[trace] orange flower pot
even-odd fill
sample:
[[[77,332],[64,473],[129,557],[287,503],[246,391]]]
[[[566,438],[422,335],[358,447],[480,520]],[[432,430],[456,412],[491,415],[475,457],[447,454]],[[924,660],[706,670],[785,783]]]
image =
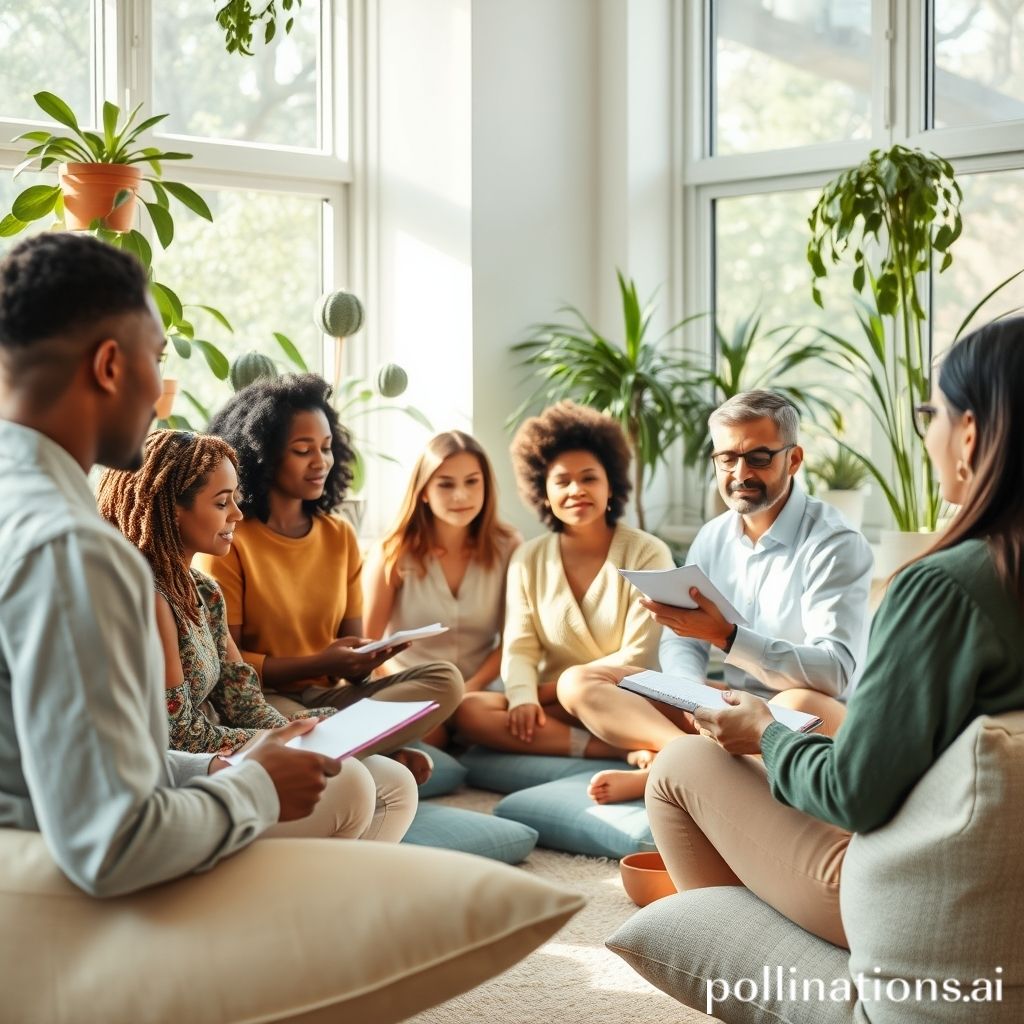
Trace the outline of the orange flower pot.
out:
[[[624,889],[633,902],[641,907],[677,892],[669,876],[660,854],[656,852],[640,852],[627,855],[620,860],[620,873]]]
[[[60,166],[59,179],[64,199],[65,224],[72,230],[88,229],[94,220],[100,220],[105,228],[118,232],[127,232],[133,228],[135,216],[136,194],[142,178],[142,170],[136,165],[113,164],[67,163]],[[122,189],[128,189],[133,195],[114,210],[114,199]]]
[[[163,391],[155,406],[156,415],[158,419],[165,420],[171,415],[175,398],[178,390],[178,383],[176,379],[172,378],[163,378]]]

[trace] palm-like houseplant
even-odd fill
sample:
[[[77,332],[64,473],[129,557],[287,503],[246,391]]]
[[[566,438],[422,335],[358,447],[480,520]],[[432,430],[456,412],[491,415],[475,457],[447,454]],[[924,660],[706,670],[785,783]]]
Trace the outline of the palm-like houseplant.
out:
[[[659,462],[665,460],[670,446],[681,436],[686,424],[676,395],[687,381],[690,370],[688,360],[666,349],[666,342],[694,317],[685,318],[654,339],[648,335],[655,308],[651,300],[642,306],[634,281],[617,272],[623,318],[623,342],[612,341],[596,329],[576,306],[566,305],[558,310],[570,319],[533,325],[530,337],[512,347],[512,351],[522,356],[521,364],[540,374],[541,382],[507,421],[510,427],[520,423],[529,412],[562,399],[571,399],[605,412],[619,421],[634,450],[634,500],[639,527],[646,528],[643,501],[644,484]]]
[[[138,200],[147,214],[161,247],[166,249],[174,238],[174,221],[171,211],[171,199],[212,223],[212,213],[203,198],[184,183],[164,180],[162,162],[191,159],[191,154],[164,150],[144,144],[140,138],[168,116],[164,113],[139,120],[140,105],[123,117],[121,109],[108,101],[103,104],[102,132],[84,128],[68,104],[53,93],[44,91],[34,95],[37,106],[48,116],[71,131],[68,135],[41,128],[25,132],[14,140],[32,142],[24,161],[14,170],[14,178],[29,168],[44,171],[59,164],[60,183],[53,185],[38,184],[27,187],[15,198],[10,212],[0,220],[0,237],[16,236],[33,222],[53,215],[57,225],[91,230],[104,241],[137,257],[147,271],[151,293],[178,356],[189,359],[194,347],[201,351],[214,375],[223,381],[229,373],[229,361],[214,343],[196,337],[192,314],[185,309],[203,310],[229,332],[232,325],[218,309],[200,304],[185,305],[173,289],[154,277],[152,247],[146,236],[134,226],[134,209]],[[98,198],[93,202],[89,179],[100,176]],[[149,199],[138,195],[144,183],[149,190]],[[149,173],[144,177],[139,166],[147,165]]]
[[[769,389],[785,395],[805,417],[815,420],[825,417],[838,431],[843,426],[842,411],[814,385],[804,385],[797,380],[798,371],[817,364],[834,363],[826,346],[821,342],[804,340],[805,328],[779,327],[763,331],[761,313],[756,309],[736,321],[728,332],[717,322],[714,327],[715,355],[711,368],[693,368],[677,397],[684,422],[685,460],[690,467],[710,454],[709,417],[718,406],[742,392],[757,389]]]

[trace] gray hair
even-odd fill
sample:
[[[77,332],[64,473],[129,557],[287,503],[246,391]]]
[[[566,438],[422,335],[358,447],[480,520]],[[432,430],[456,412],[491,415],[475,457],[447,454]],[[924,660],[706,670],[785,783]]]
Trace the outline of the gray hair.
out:
[[[716,409],[709,417],[709,428],[713,429],[716,424],[734,425],[764,418],[770,419],[776,427],[781,440],[786,444],[798,444],[799,413],[792,401],[778,393],[765,390],[751,390],[737,395],[729,399]]]

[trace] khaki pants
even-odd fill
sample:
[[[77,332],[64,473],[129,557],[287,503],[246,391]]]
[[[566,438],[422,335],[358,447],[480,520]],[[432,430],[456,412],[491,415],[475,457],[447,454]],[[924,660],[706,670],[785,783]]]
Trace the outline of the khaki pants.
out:
[[[448,719],[460,705],[465,686],[460,671],[447,661],[430,662],[363,684],[355,684],[344,681],[333,687],[309,687],[302,691],[288,694],[266,693],[267,701],[284,714],[289,715],[302,708],[331,707],[342,709],[363,698],[392,702],[434,701],[439,705],[438,709],[370,748],[359,757],[364,758],[370,754],[391,753],[420,738]]]
[[[344,762],[340,773],[327,781],[326,789],[311,814],[304,818],[275,825],[264,833],[264,838],[342,838],[400,842],[411,824],[418,806],[418,791],[412,774],[406,767],[389,758],[371,755],[363,760],[351,758]]]
[[[685,735],[666,746],[655,759],[646,791],[646,803],[654,840],[678,891],[714,886],[742,885],[804,929],[836,945],[848,947],[839,909],[840,872],[851,834],[776,801],[769,789],[766,770],[760,756],[731,756],[709,738]]]

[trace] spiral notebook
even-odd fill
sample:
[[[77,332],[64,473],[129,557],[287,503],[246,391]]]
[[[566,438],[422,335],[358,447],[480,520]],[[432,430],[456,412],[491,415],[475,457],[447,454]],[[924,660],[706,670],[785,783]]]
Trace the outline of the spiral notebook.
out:
[[[622,679],[618,686],[630,691],[690,712],[699,707],[714,709],[730,707],[718,689],[677,676],[671,676],[657,671],[644,671]],[[809,732],[819,727],[823,722],[815,716],[789,708],[776,706],[770,702],[766,702],[769,709],[778,722],[797,732]]]

